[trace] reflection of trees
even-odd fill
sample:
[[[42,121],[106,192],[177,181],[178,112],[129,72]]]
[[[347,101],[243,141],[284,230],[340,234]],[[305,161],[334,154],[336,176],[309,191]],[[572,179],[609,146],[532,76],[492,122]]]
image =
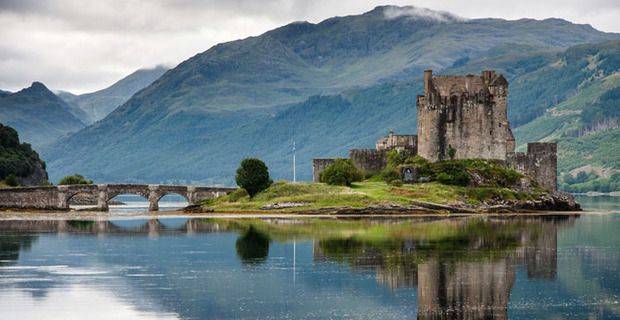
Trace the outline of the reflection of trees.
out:
[[[2,234],[0,237],[0,266],[12,265],[19,259],[19,255],[21,250],[29,250],[34,242],[37,240],[37,236],[32,235],[14,234]]]
[[[270,240],[267,235],[256,230],[254,227],[250,226],[250,228],[241,236],[236,240],[236,247],[237,253],[242,262],[248,264],[254,264],[264,262],[268,256]]]

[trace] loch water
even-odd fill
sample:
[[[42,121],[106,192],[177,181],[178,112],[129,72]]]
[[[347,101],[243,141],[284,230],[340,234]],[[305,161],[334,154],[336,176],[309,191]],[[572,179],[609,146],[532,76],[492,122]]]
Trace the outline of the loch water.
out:
[[[620,198],[604,197],[591,198],[579,197],[580,202],[593,211],[578,217],[557,216],[505,218],[498,217],[378,219],[284,219],[138,218],[122,215],[131,205],[119,209],[119,214],[108,219],[82,220],[45,219],[39,220],[20,220],[0,219],[0,319],[384,319],[620,319]]]

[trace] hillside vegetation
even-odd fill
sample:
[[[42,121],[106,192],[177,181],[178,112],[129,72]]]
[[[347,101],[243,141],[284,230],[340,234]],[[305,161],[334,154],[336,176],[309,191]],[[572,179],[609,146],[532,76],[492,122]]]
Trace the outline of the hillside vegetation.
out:
[[[45,170],[45,163],[41,160],[36,152],[31,148],[30,144],[20,142],[18,134],[13,128],[0,124],[0,181],[15,180],[10,184],[15,184],[25,180],[29,181],[31,176],[35,175],[40,170]]]
[[[537,72],[542,79],[552,79],[552,75],[570,73],[574,79],[570,82],[554,81],[565,93],[565,99],[559,99],[544,110],[543,114],[532,121],[514,130],[518,143],[523,144],[528,141],[558,141],[560,183],[562,189],[575,192],[597,191],[606,192],[618,190],[618,183],[620,168],[620,42],[610,42],[604,44],[589,46],[579,46],[568,51],[552,64]],[[574,180],[580,172],[584,172],[588,177]],[[539,79],[532,75],[534,82]]]

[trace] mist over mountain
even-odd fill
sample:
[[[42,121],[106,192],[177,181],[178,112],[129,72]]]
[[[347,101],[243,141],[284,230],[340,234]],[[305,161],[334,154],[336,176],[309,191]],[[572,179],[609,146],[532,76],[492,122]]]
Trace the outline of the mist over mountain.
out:
[[[14,93],[9,93],[0,95],[0,122],[16,129],[20,136],[22,141],[32,144],[36,148],[47,144],[68,133],[77,131],[86,125],[75,115],[80,115],[81,110],[69,106],[66,102],[59,98],[43,84],[39,82],[34,82],[31,86]]]
[[[232,184],[234,171],[240,159],[246,156],[257,156],[266,160],[274,178],[290,178],[292,140],[296,141],[298,148],[298,178],[311,179],[311,158],[344,155],[349,147],[369,147],[390,128],[403,133],[414,133],[416,125],[415,96],[421,92],[421,72],[429,67],[438,73],[464,71],[479,73],[482,69],[497,68],[506,73],[511,83],[511,120],[522,125],[540,116],[552,103],[568,97],[563,95],[552,99],[554,82],[537,81],[537,86],[528,86],[528,75],[546,66],[570,46],[619,39],[619,35],[600,32],[587,25],[579,25],[558,19],[509,21],[500,19],[462,19],[447,13],[406,7],[384,6],[360,15],[331,18],[317,24],[296,22],[255,37],[220,44],[185,61],[136,94],[101,121],[43,150],[52,179],[73,172],[80,172],[100,181],[158,182],[176,179],[205,183]]]
[[[81,120],[88,124],[90,124],[102,119],[116,108],[124,103],[135,93],[149,85],[169,69],[161,65],[154,68],[140,69],[127,76],[106,88],[95,92],[77,95],[64,91],[59,92],[58,95],[69,104],[84,111],[84,116]]]

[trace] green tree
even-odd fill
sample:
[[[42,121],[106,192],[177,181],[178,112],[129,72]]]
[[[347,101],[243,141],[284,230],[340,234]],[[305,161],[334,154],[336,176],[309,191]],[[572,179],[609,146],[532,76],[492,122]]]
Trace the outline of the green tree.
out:
[[[63,177],[59,182],[58,184],[61,185],[72,185],[89,184],[93,184],[93,181],[87,179],[81,175],[76,173],[76,174]]]
[[[250,197],[253,197],[260,192],[268,188],[273,182],[270,178],[268,168],[262,160],[254,158],[245,158],[241,163],[236,172],[236,182],[238,186],[246,190]]]
[[[319,178],[320,182],[326,183],[332,185],[339,185],[350,186],[353,182],[360,181],[364,178],[362,172],[354,166],[353,162],[349,159],[337,159],[330,165],[321,173]]]
[[[19,185],[18,180],[17,182],[17,177],[13,174],[9,174],[5,179],[4,181],[6,185],[14,187]]]

